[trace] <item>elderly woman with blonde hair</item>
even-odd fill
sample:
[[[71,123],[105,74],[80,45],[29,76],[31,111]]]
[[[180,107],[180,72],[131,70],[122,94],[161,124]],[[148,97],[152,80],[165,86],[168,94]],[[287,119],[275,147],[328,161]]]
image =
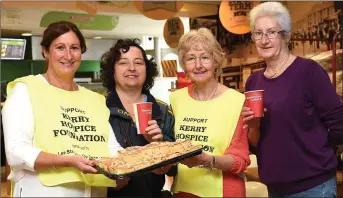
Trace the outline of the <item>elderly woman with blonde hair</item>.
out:
[[[207,28],[202,28],[198,30],[192,30],[181,37],[178,47],[178,53],[181,64],[186,74],[194,82],[190,86],[176,91],[171,94],[170,99],[175,118],[175,136],[177,140],[189,139],[195,144],[200,144],[203,148],[203,153],[197,156],[183,161],[178,166],[178,171],[173,188],[174,195],[177,197],[245,197],[245,186],[243,172],[250,163],[248,147],[247,131],[243,130],[243,117],[240,116],[245,99],[244,95],[219,83],[218,78],[222,67],[225,63],[226,58],[220,45],[211,32]]]
[[[256,45],[258,54],[265,60],[267,67],[263,70],[255,72],[248,79],[246,85],[246,91],[259,90],[264,90],[264,106],[266,110],[263,118],[255,118],[250,108],[244,107],[242,113],[245,123],[243,128],[249,128],[249,140],[251,147],[256,150],[260,180],[267,185],[270,197],[336,197],[336,157],[332,145],[342,144],[343,136],[343,106],[331,83],[328,75],[322,67],[315,61],[296,56],[290,53],[288,46],[291,36],[291,19],[287,8],[277,2],[267,2],[259,5],[251,10],[250,15],[252,38]]]

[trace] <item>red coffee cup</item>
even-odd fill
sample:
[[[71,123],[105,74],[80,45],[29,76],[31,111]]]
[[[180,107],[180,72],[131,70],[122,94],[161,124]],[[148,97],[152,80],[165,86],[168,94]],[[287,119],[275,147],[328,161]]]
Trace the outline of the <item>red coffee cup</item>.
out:
[[[135,116],[135,121],[137,129],[137,133],[140,134],[147,134],[146,132],[146,128],[149,126],[148,123],[152,118],[152,103],[150,102],[144,102],[140,103],[137,103],[133,104]]]
[[[244,92],[246,99],[248,107],[254,112],[254,116],[257,117],[263,117],[264,113],[264,107],[263,102],[264,94],[264,90],[254,90],[252,91]]]

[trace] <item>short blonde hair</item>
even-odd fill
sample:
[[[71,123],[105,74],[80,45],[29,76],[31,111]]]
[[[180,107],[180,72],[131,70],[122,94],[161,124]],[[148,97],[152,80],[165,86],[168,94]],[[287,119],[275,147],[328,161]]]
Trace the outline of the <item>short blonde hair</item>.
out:
[[[226,57],[224,52],[221,46],[216,39],[210,30],[206,28],[201,28],[197,30],[192,30],[182,36],[179,41],[177,49],[180,62],[182,68],[185,72],[184,59],[184,57],[186,53],[192,49],[199,50],[201,50],[201,46],[206,51],[212,54],[213,54],[214,64],[216,68],[216,73],[217,77],[221,74],[222,68],[226,63]]]
[[[269,16],[274,18],[285,32],[290,32],[291,30],[291,18],[288,10],[282,3],[276,2],[264,2],[266,3],[262,3],[255,7],[250,11],[250,27],[252,31],[254,30],[255,26],[255,22],[257,18],[265,16]]]

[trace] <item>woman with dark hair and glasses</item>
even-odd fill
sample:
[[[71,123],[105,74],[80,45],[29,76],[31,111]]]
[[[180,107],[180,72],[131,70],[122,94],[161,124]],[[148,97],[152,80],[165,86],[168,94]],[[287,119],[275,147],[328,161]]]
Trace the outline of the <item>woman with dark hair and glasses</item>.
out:
[[[107,90],[108,95],[106,102],[110,112],[110,116],[109,120],[111,124],[117,140],[123,148],[134,146],[142,146],[154,141],[174,141],[174,117],[167,104],[153,97],[149,92],[154,83],[154,79],[158,74],[157,66],[152,58],[149,60],[144,50],[140,45],[138,39],[127,39],[125,40],[119,40],[110,48],[108,52],[104,53],[101,59],[101,76],[103,81],[103,85]],[[108,197],[161,197],[161,191],[165,182],[165,173],[169,167],[166,167],[141,176],[130,177],[126,186],[118,186],[114,188],[109,188],[108,193]],[[148,122],[149,126],[146,128],[147,134],[137,134],[137,129],[134,121],[134,113],[133,104],[141,102],[152,102],[152,120]],[[167,174],[171,176],[175,175],[175,169],[171,169]]]
[[[11,172],[8,178],[14,183],[12,197],[106,197],[107,187],[114,186],[116,182],[100,174],[92,167],[94,163],[91,159],[114,156],[120,147],[113,134],[112,129],[108,122],[109,112],[105,104],[105,97],[80,86],[73,82],[73,78],[81,63],[81,58],[86,49],[85,39],[75,24],[65,21],[51,23],[44,32],[41,43],[42,55],[46,59],[47,67],[46,73],[19,78],[9,83],[7,87],[8,96],[2,111],[2,115],[5,139],[6,155],[8,163],[11,167]],[[116,184],[120,187],[120,179]]]
[[[319,64],[312,60],[296,56],[290,53],[288,46],[291,37],[291,19],[287,8],[277,2],[267,2],[259,5],[251,10],[250,15],[252,38],[256,45],[257,51],[265,61],[267,66],[264,70],[254,72],[246,82],[246,91],[259,90],[264,90],[264,106],[267,110],[262,118],[254,118],[253,113],[248,107],[243,108],[242,114],[245,118],[245,128],[249,128],[249,138],[250,144],[256,151],[260,181],[267,185],[270,197],[335,197],[336,191],[336,159],[335,152],[332,147],[343,143],[343,106],[331,83],[328,74]]]

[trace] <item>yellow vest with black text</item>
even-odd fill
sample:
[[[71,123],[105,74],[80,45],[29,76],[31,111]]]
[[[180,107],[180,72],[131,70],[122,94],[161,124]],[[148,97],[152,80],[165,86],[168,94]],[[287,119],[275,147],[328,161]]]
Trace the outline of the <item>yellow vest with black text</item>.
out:
[[[201,144],[204,152],[211,155],[218,156],[224,155],[225,151],[228,147],[236,128],[245,99],[244,95],[232,89],[227,90],[221,95],[214,99],[207,101],[199,101],[195,100],[189,96],[187,87],[171,93],[170,98],[171,105],[175,118],[175,136],[176,140],[191,139],[193,144]],[[186,165],[178,164],[178,172],[173,187],[173,192],[184,192],[193,194],[202,197],[223,197],[223,180],[222,171],[217,169],[210,170],[201,168],[188,168]]]
[[[105,98],[101,95],[84,88],[80,87],[78,91],[66,91],[53,86],[44,81],[37,76],[26,76],[9,83],[7,89],[9,96],[15,84],[19,82],[25,83],[28,88],[29,95],[34,117],[34,134],[33,145],[45,152],[61,155],[78,155],[90,159],[110,156],[108,145],[108,135],[109,131],[108,127],[109,111],[105,104]],[[111,180],[100,174],[84,174],[74,168],[66,167],[46,169],[39,170],[39,175],[41,183],[46,186],[54,186],[66,183],[77,182],[85,183],[90,186],[115,186],[115,181]]]

